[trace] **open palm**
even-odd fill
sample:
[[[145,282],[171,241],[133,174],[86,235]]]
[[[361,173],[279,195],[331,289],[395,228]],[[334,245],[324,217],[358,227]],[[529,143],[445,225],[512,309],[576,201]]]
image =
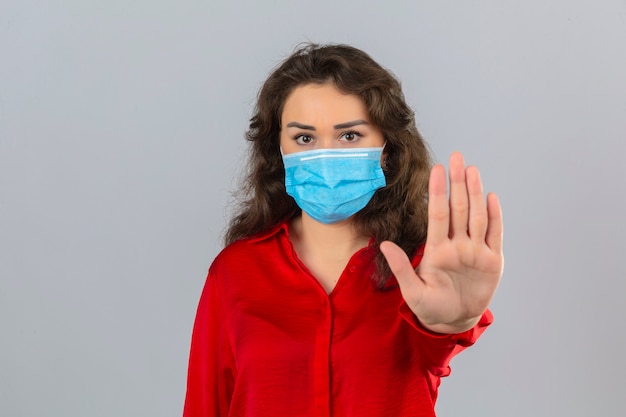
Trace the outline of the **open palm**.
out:
[[[501,209],[496,194],[489,193],[485,199],[478,169],[472,166],[465,168],[463,156],[456,151],[450,158],[450,197],[447,196],[445,167],[437,164],[431,171],[429,186],[428,229],[424,255],[418,268],[414,270],[407,256],[401,248],[389,241],[381,243],[380,247],[398,281],[403,296],[407,304],[423,325],[433,331],[441,333],[458,333],[473,327],[487,308],[499,283],[503,268],[502,237],[503,230]]]

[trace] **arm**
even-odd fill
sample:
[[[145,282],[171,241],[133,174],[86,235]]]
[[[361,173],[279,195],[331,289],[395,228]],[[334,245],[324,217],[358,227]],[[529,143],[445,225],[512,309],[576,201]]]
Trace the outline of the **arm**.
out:
[[[422,346],[421,353],[425,368],[432,377],[439,378],[448,376],[451,372],[450,365],[451,360],[458,354],[475,343],[485,330],[493,321],[493,316],[489,310],[485,311],[477,325],[461,333],[449,334],[445,334],[435,333],[424,327],[417,319],[406,303],[403,303],[399,310],[401,316],[412,326],[419,336],[421,341],[420,346]]]
[[[230,400],[234,383],[235,365],[230,342],[224,322],[224,317],[220,300],[216,277],[210,271],[200,299],[193,330],[189,361],[187,388],[183,417],[208,417],[227,416],[230,405]]]

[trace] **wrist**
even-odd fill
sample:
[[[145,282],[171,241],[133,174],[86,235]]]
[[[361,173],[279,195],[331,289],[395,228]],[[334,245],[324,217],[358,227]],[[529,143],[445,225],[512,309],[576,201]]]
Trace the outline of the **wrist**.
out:
[[[443,334],[455,334],[462,333],[475,327],[481,319],[482,315],[478,316],[467,319],[459,320],[453,322],[447,323],[427,323],[423,321],[417,316],[417,319],[422,326],[429,331],[436,333]]]

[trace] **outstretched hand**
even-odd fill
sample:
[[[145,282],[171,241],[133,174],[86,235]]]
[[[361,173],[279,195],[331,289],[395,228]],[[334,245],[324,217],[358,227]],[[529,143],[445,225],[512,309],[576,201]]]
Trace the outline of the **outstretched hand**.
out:
[[[489,193],[485,199],[478,169],[472,166],[465,167],[462,153],[454,152],[450,158],[450,198],[447,197],[445,168],[438,164],[431,170],[429,186],[428,225],[424,254],[418,268],[414,270],[405,252],[394,243],[387,241],[381,243],[380,248],[397,280],[406,303],[424,326],[432,331],[440,333],[459,333],[473,327],[487,308],[499,282],[503,270],[502,236],[503,230],[501,210],[497,195]]]

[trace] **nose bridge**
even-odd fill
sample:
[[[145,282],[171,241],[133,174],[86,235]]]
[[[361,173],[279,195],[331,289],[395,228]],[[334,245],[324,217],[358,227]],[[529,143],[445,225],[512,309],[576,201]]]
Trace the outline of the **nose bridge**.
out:
[[[333,129],[329,128],[330,129],[323,129],[319,131],[318,141],[317,141],[319,149],[330,149],[339,147],[339,141],[335,137],[335,133]]]
[[[332,138],[329,138],[325,136],[318,141],[318,148],[321,149],[329,149],[336,148],[338,145],[337,141],[332,140]]]

